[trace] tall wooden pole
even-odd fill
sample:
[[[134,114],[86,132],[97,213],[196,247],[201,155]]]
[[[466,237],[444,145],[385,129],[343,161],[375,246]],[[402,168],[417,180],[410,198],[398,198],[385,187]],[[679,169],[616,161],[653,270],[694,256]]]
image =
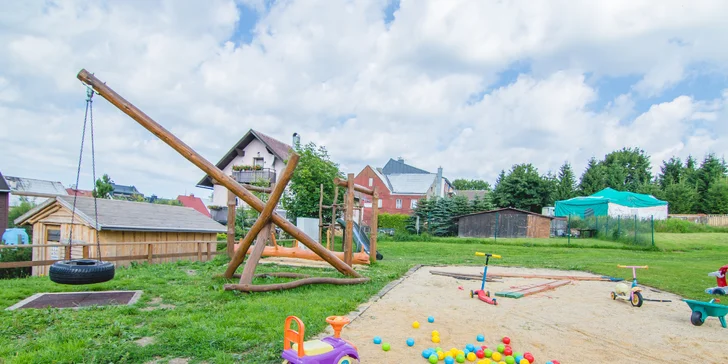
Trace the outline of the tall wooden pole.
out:
[[[377,259],[376,254],[377,250],[378,224],[378,209],[379,195],[378,190],[375,185],[373,189],[372,208],[372,214],[370,226],[370,250],[369,254],[370,258],[370,263],[374,263]]]
[[[320,184],[320,189],[319,210],[319,216],[318,224],[319,228],[318,233],[318,240],[319,242],[323,242],[323,234],[322,236],[323,228],[323,217],[322,213],[323,207],[323,184]]]
[[[109,87],[103,82],[87,71],[83,69],[76,75],[79,80],[92,87],[95,91],[171,147],[215,180],[233,192],[250,206],[260,212],[264,209],[264,203],[230,176],[227,175],[213,164],[205,159],[191,148]],[[351,266],[346,264],[333,254],[311,238],[289,221],[274,212],[271,218],[273,222],[306,246],[342,273],[354,277],[362,277]]]
[[[353,220],[354,198],[354,174],[349,172],[347,180],[347,186],[346,205],[345,220],[346,224],[345,231],[344,258],[344,262],[350,266],[352,265],[352,254],[353,232]]]
[[[235,235],[235,228],[236,206],[236,196],[232,191],[228,190],[227,197],[227,209],[228,207],[227,216],[227,253],[228,257],[232,257],[234,253]]]
[[[327,249],[331,250],[331,246],[336,246],[335,241],[335,236],[336,236],[335,232],[337,224],[336,221],[337,211],[336,213],[337,206],[339,186],[335,185],[334,193],[334,197],[332,205],[332,218],[330,228],[329,227],[330,233],[330,241],[327,245]]]

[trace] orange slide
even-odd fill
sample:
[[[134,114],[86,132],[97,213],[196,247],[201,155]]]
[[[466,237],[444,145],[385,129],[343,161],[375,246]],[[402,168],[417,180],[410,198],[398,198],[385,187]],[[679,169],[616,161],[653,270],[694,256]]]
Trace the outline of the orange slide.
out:
[[[298,247],[289,248],[280,246],[274,243],[274,246],[265,246],[262,256],[265,257],[269,256],[278,257],[283,257],[323,261],[323,259],[311,250],[305,249]],[[362,251],[352,254],[352,264],[370,264],[370,260],[369,255]],[[333,252],[339,259],[344,260],[344,252]],[[234,246],[235,252],[239,247],[239,243]],[[251,247],[246,254],[250,254],[252,250],[252,245]]]

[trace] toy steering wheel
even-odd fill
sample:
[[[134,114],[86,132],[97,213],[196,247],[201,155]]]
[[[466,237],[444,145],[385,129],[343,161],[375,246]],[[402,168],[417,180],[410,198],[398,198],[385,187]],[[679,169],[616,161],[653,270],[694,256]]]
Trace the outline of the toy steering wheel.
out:
[[[342,316],[330,316],[326,318],[326,322],[330,324],[332,327],[334,331],[334,337],[336,338],[340,338],[340,332],[343,327],[349,323],[350,323],[350,319],[348,317]]]

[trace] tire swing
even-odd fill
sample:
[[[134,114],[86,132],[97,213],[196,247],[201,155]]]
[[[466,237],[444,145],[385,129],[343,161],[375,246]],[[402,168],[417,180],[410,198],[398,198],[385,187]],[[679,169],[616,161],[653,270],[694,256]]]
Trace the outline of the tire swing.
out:
[[[102,261],[99,236],[98,210],[96,194],[94,194],[94,219],[96,234],[96,238],[97,256],[100,260],[90,259],[73,259],[72,255],[73,233],[73,226],[75,221],[77,196],[77,191],[74,195],[71,223],[69,231],[68,250],[69,254],[68,259],[56,262],[49,268],[49,276],[50,280],[59,284],[76,285],[82,285],[100,283],[108,281],[114,278],[115,272],[115,267],[112,263]],[[92,99],[94,92],[92,88],[87,86],[86,112],[85,113],[76,181],[76,189],[78,188],[85,136],[86,131],[87,119],[90,119],[91,145],[91,151],[94,185],[96,180],[95,159],[93,116],[92,105]]]

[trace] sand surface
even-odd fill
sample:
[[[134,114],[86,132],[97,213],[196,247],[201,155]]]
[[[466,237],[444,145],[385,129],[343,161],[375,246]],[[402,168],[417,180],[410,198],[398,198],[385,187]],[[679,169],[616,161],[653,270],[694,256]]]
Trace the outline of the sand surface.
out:
[[[667,303],[648,301],[638,308],[625,301],[613,301],[609,296],[616,282],[579,281],[548,291],[517,299],[497,297],[498,306],[490,305],[469,296],[470,289],[480,289],[480,282],[433,275],[428,272],[433,270],[475,274],[482,272],[482,267],[430,267],[424,266],[411,274],[375,302],[371,301],[349,315],[354,320],[342,330],[342,337],[351,341],[358,347],[363,363],[428,363],[420,354],[425,348],[438,346],[446,350],[454,347],[463,350],[468,343],[479,344],[476,340],[478,333],[485,336],[483,344],[495,349],[504,335],[510,337],[513,351],[531,352],[539,364],[554,359],[564,363],[655,363],[670,362],[693,363],[728,363],[728,330],[721,327],[717,318],[711,316],[700,328],[690,324],[690,308],[676,295],[654,291],[644,286],[644,298],[673,300]],[[491,266],[488,273],[494,276],[500,273],[552,274],[592,276],[582,272],[497,267]],[[487,282],[486,287],[491,293],[508,290],[512,287],[549,281],[545,279],[503,278],[501,282]],[[392,346],[388,353],[371,341],[376,335]],[[432,329],[439,331],[441,342],[435,345],[431,340]],[[415,338],[415,346],[407,347],[406,339]],[[421,325],[418,330],[411,327],[416,319]],[[435,318],[434,324],[426,322],[429,315]]]

